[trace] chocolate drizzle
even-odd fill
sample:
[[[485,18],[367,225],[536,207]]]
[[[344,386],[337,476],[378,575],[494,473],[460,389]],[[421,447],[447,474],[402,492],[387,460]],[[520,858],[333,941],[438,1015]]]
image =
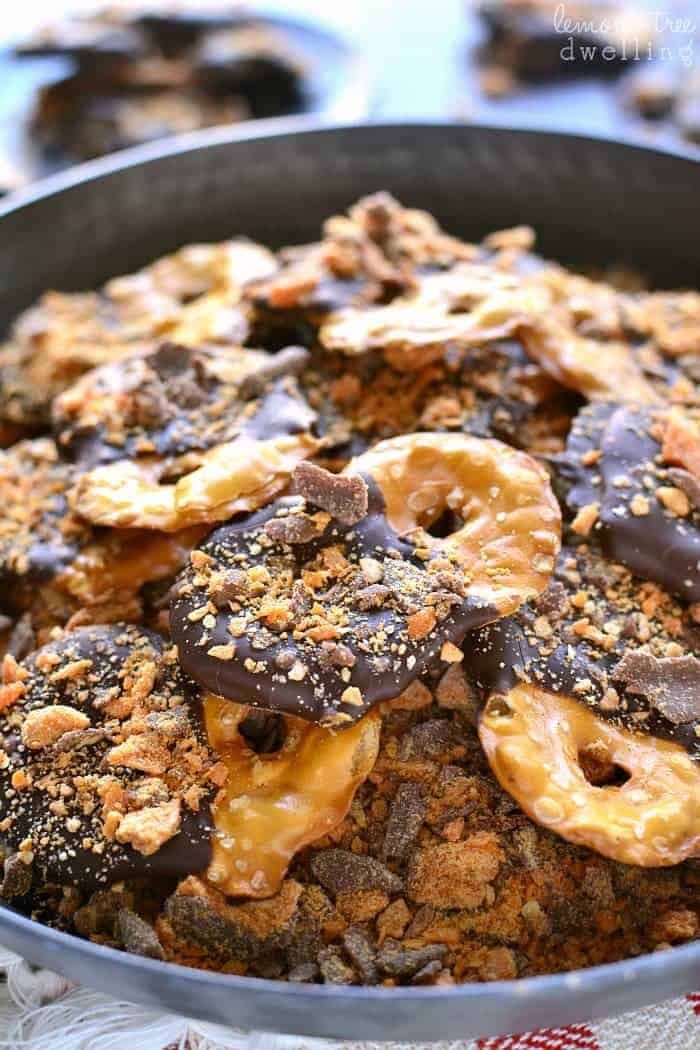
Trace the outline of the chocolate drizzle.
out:
[[[206,757],[198,688],[184,675],[160,636],[141,628],[121,625],[83,628],[58,639],[34,653],[3,688],[4,709],[0,723],[0,745],[7,757],[0,770],[0,839],[7,850],[30,849],[29,859],[45,881],[95,889],[122,879],[152,875],[178,877],[204,868],[209,861],[212,824],[208,801],[214,787],[205,779]],[[179,830],[150,855],[146,855],[106,831],[110,798],[114,798],[117,816],[145,811],[142,807],[180,798]],[[124,741],[127,723],[116,716],[128,709],[130,700],[144,711],[141,727],[159,758],[164,754],[170,763],[161,775],[132,764],[114,765],[108,754]],[[71,709],[83,724],[38,747],[27,733],[32,718],[58,704],[61,712]],[[197,808],[192,808],[185,799],[187,784],[194,783],[186,755],[203,755],[196,791]],[[8,706],[14,690],[21,695]]]
[[[419,557],[416,547],[391,529],[384,513],[384,500],[372,477],[365,478],[369,491],[368,515],[352,526],[342,526],[328,515],[316,515],[303,499],[292,496],[214,532],[195,554],[194,567],[184,572],[171,608],[171,628],[183,668],[207,689],[236,701],[290,713],[314,721],[341,724],[357,720],[374,703],[398,695],[436,660],[445,641],[460,642],[465,633],[498,617],[497,609],[475,597],[448,588],[458,587],[457,574],[433,571],[432,558]],[[274,538],[279,535],[277,523],[311,515],[320,530],[314,539],[305,542],[284,542]],[[250,584],[262,568],[265,572],[259,585],[265,592],[282,591],[278,620],[273,628],[266,623],[265,605],[259,598],[250,600]],[[411,633],[412,615],[425,616],[427,627]],[[323,565],[338,573],[322,583]],[[276,612],[273,601],[266,622]],[[312,589],[303,580],[319,585]]]
[[[674,472],[661,463],[661,442],[651,433],[662,414],[659,409],[623,407],[611,404],[596,404],[583,410],[575,422],[568,441],[566,456],[561,458],[560,469],[569,486],[566,501],[573,512],[598,503],[598,516],[594,534],[600,541],[602,549],[611,560],[624,564],[640,577],[657,582],[670,591],[691,602],[700,601],[700,511],[691,505],[688,515],[678,517],[661,501],[659,490],[679,488]]]

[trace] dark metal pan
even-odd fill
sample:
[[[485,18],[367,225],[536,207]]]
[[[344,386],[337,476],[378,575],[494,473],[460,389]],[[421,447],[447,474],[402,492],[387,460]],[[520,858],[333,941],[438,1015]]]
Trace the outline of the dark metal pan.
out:
[[[528,222],[539,231],[541,252],[576,263],[632,262],[661,285],[696,286],[700,277],[700,163],[687,156],[576,136],[454,125],[406,125],[304,130],[286,120],[246,129],[203,132],[106,158],[43,182],[0,208],[0,331],[45,288],[86,289],[187,242],[220,239],[239,232],[275,245],[313,239],[324,216],[342,209],[363,193],[384,187],[411,205],[430,209],[450,231],[472,238],[505,225]],[[31,961],[113,995],[183,1014],[246,1028],[319,1036],[379,1040],[429,1040],[492,1035],[576,1022],[633,1009],[700,988],[700,943],[570,974],[447,988],[378,989],[296,985],[203,972],[130,956],[46,928],[6,908],[0,908],[0,941]]]

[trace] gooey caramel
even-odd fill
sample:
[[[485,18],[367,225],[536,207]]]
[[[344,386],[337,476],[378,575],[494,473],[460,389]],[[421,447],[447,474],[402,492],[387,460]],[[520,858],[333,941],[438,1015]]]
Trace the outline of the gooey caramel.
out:
[[[337,732],[285,716],[287,736],[280,750],[271,754],[256,754],[238,729],[249,708],[207,693],[203,704],[208,740],[229,774],[213,805],[214,823],[213,853],[206,879],[229,896],[266,897],[278,891],[293,855],[304,846],[328,833],[345,818],[358,787],[367,778],[377,757],[381,722],[378,714],[372,711],[350,728]]]

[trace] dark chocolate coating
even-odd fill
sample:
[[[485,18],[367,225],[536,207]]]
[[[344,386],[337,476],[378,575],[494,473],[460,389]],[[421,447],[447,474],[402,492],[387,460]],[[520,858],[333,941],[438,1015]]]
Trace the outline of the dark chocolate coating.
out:
[[[644,585],[620,567],[612,565],[587,549],[581,552],[564,547],[549,588],[536,602],[523,605],[514,615],[468,635],[463,644],[464,667],[486,700],[493,692],[506,692],[524,680],[549,691],[563,694],[594,709],[598,714],[641,732],[674,740],[700,759],[700,741],[696,733],[700,719],[675,723],[667,718],[645,697],[637,694],[618,679],[615,672],[625,655],[643,646],[635,634]],[[606,651],[575,632],[572,626],[586,617],[586,610],[571,605],[571,598],[582,590],[599,609],[595,622],[617,621],[623,627],[613,646]],[[693,624],[684,608],[667,595],[658,618],[650,617],[653,638],[662,644],[669,639],[663,628],[663,614],[681,621],[680,642],[687,655],[700,655],[700,628]],[[601,706],[601,701],[610,687],[620,695],[617,708]],[[535,623],[541,616],[552,627],[552,636],[540,637]]]
[[[74,480],[72,468],[58,461],[54,443],[47,438],[20,443],[2,454],[0,461],[0,485],[4,494],[5,504],[3,510],[5,519],[0,540],[0,606],[12,610],[24,609],[35,596],[35,585],[53,579],[74,560],[83,545],[93,537],[93,531],[89,525],[74,518],[68,507],[66,495]]]
[[[643,579],[653,580],[689,602],[700,601],[700,511],[695,507],[685,518],[673,517],[654,494],[659,486],[674,486],[673,476],[660,461],[660,444],[648,433],[658,409],[596,404],[582,410],[573,426],[560,469],[569,486],[565,501],[573,512],[595,501],[600,507],[595,533],[603,550],[611,560],[624,564]],[[648,513],[636,517],[629,505],[636,495],[648,501]],[[600,448],[601,455],[597,462],[587,466],[581,460],[583,453]]]
[[[0,836],[4,848],[12,853],[28,837],[33,841],[34,866],[45,882],[79,886],[91,890],[124,879],[149,876],[178,877],[203,870],[209,862],[212,820],[206,796],[195,813],[182,802],[180,831],[149,857],[130,846],[104,840],[101,831],[101,801],[95,792],[93,814],[85,814],[75,795],[64,798],[67,814],[59,817],[48,808],[60,795],[35,787],[16,792],[11,786],[12,776],[20,768],[31,770],[35,786],[41,777],[61,769],[65,753],[50,747],[30,751],[21,741],[21,725],[28,712],[56,704],[70,705],[90,716],[90,729],[106,729],[105,736],[71,751],[69,762],[58,778],[70,786],[75,776],[101,777],[116,771],[102,761],[113,743],[107,724],[111,719],[99,706],[112,692],[121,693],[120,672],[137,650],[150,650],[158,664],[158,673],[152,693],[155,707],[167,709],[170,701],[184,697],[188,731],[201,742],[204,738],[199,689],[184,675],[176,661],[158,661],[164,650],[163,638],[141,627],[118,625],[87,627],[69,633],[33,654],[24,664],[29,673],[24,694],[0,719],[0,744],[10,758],[0,771],[0,820],[11,818],[10,825]],[[37,663],[54,657],[58,668],[77,660],[92,659],[93,666],[77,693],[38,670]],[[147,775],[138,771],[120,769],[120,780],[128,785],[147,779]],[[104,845],[102,853],[84,847],[81,842],[88,836]],[[80,818],[80,829],[71,833],[65,822],[71,815]]]
[[[278,375],[265,385],[258,397],[241,397],[241,380],[221,381],[207,365],[226,360],[226,353],[167,344],[145,358],[115,362],[98,371],[92,381],[97,394],[114,392],[114,415],[100,424],[81,425],[81,418],[64,418],[58,409],[54,411],[54,427],[59,448],[65,457],[87,466],[140,456],[147,447],[149,453],[164,457],[174,457],[193,451],[202,451],[234,439],[240,432],[260,440],[311,430],[316,417],[299,391],[293,376]],[[136,389],[130,375],[146,363],[150,375],[146,385]],[[89,399],[85,409],[90,416]]]
[[[322,645],[293,637],[293,628],[280,635],[253,623],[235,642],[235,657],[223,661],[207,654],[211,646],[224,646],[233,642],[227,626],[236,615],[227,604],[217,610],[213,627],[188,617],[208,599],[207,590],[191,586],[197,573],[189,568],[182,576],[171,607],[171,628],[183,668],[207,689],[232,700],[288,713],[316,722],[330,721],[340,713],[345,723],[358,720],[375,703],[398,695],[436,660],[445,641],[459,642],[467,632],[499,617],[497,609],[477,598],[453,594],[448,613],[425,638],[417,640],[407,637],[405,616],[436,594],[435,580],[413,548],[390,527],[384,512],[384,500],[375,482],[368,477],[369,513],[354,526],[341,526],[332,518],[318,538],[306,543],[287,544],[270,542],[250,555],[251,544],[266,538],[265,526],[285,511],[305,505],[301,498],[287,497],[254,514],[215,530],[199,548],[213,559],[213,570],[228,570],[253,565],[266,565],[272,575],[290,568],[298,581],[303,566],[332,545],[341,545],[345,558],[356,565],[360,558],[384,559],[383,584],[397,598],[380,607],[359,609],[354,596],[368,586],[358,568],[340,591],[313,596],[327,608],[340,604],[347,615],[347,625],[338,641],[356,657],[349,676],[342,677],[340,667],[332,664]],[[290,680],[274,661],[288,654],[308,668],[304,680]],[[349,685],[359,688],[361,699],[356,703],[343,702],[342,694]],[[248,661],[263,662],[264,669],[257,673],[244,666]],[[379,636],[393,640],[395,647],[375,645]],[[400,606],[412,594],[415,607]]]

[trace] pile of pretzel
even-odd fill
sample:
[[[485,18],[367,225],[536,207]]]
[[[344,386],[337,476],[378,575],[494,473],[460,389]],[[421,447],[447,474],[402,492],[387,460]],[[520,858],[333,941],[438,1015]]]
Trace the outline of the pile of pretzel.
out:
[[[17,320],[0,355],[0,570],[5,654],[0,701],[3,802],[0,808],[6,897],[24,898],[41,886],[70,883],[93,890],[130,877],[199,875],[228,897],[267,898],[278,891],[294,854],[341,823],[377,758],[383,713],[404,690],[459,662],[481,698],[478,736],[496,778],[535,822],[612,859],[639,866],[670,866],[700,855],[700,299],[696,293],[647,293],[622,274],[616,284],[574,274],[535,256],[527,228],[500,232],[473,246],[444,234],[432,218],[379,194],[328,220],[320,242],[274,253],[244,240],[186,248],[92,294],[48,293]],[[250,743],[262,724],[260,711],[275,714],[265,748]]]

